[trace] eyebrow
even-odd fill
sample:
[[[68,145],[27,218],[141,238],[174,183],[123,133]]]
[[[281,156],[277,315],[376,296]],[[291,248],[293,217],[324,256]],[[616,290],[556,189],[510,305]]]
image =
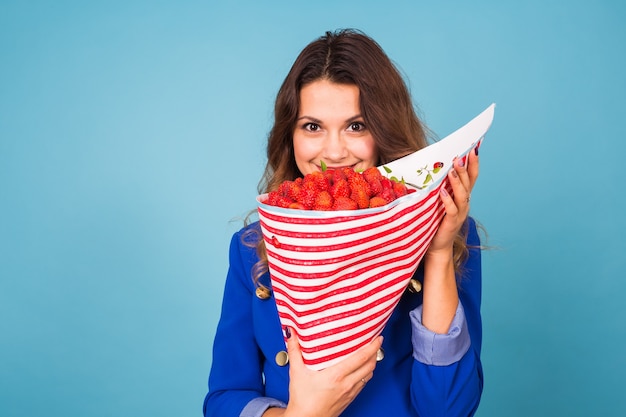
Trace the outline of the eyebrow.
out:
[[[304,119],[306,119],[317,124],[321,124],[323,122],[322,121],[318,119],[311,116],[304,115],[302,116],[297,118],[296,121],[300,121]],[[362,114],[358,114],[349,118],[344,122],[348,123],[351,123],[363,118]]]

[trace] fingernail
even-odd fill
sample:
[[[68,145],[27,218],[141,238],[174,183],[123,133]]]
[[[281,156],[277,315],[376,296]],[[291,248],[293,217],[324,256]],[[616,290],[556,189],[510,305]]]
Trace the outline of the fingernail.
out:
[[[465,162],[464,158],[460,158],[459,163],[458,167],[459,165],[459,167],[463,167],[465,166]]]
[[[288,340],[291,336],[291,331],[289,327],[287,326],[285,326],[284,329],[285,336]]]
[[[446,197],[450,196],[449,195],[449,194],[446,189],[447,188],[443,187],[441,189],[441,194]]]
[[[453,169],[452,168],[451,173],[454,176],[452,177],[458,178],[458,176],[457,172]]]
[[[474,152],[477,157],[479,153],[479,148],[477,145],[474,149]]]

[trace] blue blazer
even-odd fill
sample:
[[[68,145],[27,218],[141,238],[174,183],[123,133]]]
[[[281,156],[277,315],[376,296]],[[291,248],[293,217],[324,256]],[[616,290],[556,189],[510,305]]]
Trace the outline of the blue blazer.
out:
[[[420,326],[422,297],[421,293],[405,292],[383,331],[384,359],[377,364],[373,377],[343,413],[341,417],[355,417],[472,416],[477,409],[482,392],[483,378],[480,357],[482,330],[480,311],[481,295],[481,276],[480,243],[474,221],[469,219],[468,245],[470,249],[469,257],[464,266],[459,288],[460,306],[449,334],[437,335]],[[260,233],[258,221],[234,234],[230,248],[230,265],[226,280],[221,315],[215,335],[208,393],[205,399],[203,411],[206,417],[238,417],[261,415],[269,403],[279,405],[288,402],[289,366],[276,361],[277,354],[286,350],[283,333],[273,295],[263,300],[256,295],[256,286],[251,275],[252,266],[258,261],[255,248],[243,244],[244,231],[251,228]],[[271,288],[269,273],[259,279],[266,287]],[[422,281],[423,271],[419,267],[414,277]]]

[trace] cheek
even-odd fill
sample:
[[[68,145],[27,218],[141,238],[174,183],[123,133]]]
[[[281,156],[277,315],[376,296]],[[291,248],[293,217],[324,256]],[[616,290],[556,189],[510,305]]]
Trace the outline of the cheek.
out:
[[[294,157],[297,165],[300,170],[303,171],[303,167],[313,159],[319,154],[319,149],[317,149],[312,141],[303,140],[294,135],[293,143],[294,151]]]
[[[371,162],[373,166],[377,160],[377,153],[375,143],[372,137],[364,140],[359,141],[353,145],[352,154],[361,160]]]

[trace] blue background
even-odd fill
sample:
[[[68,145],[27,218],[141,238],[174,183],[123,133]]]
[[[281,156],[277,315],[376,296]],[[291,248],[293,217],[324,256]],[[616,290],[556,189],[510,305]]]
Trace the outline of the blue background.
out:
[[[276,91],[300,49],[328,29],[358,27],[377,39],[407,77],[417,106],[426,123],[441,137],[460,127],[492,102],[497,102],[495,122],[481,149],[481,177],[473,194],[472,213],[488,229],[490,250],[484,254],[484,361],[486,384],[479,416],[626,416],[623,376],[626,371],[624,217],[624,127],[626,7],[617,1],[463,1],[332,2],[274,1],[271,6],[250,1],[110,1],[106,2],[3,0],[0,5],[0,406],[1,416],[199,416],[211,360],[211,344],[219,312],[230,237],[254,203]]]

